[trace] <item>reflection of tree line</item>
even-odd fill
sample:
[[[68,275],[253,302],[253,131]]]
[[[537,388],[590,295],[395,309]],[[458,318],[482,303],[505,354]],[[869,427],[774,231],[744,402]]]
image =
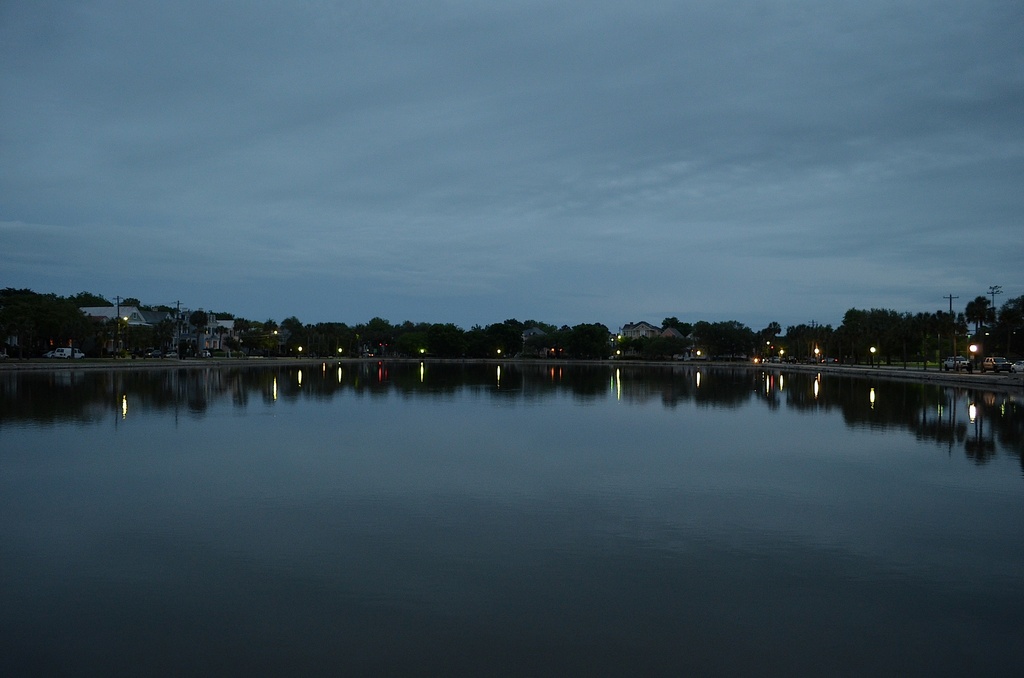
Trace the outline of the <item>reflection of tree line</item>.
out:
[[[182,408],[199,415],[222,399],[237,408],[246,408],[254,397],[264,402],[328,399],[343,393],[380,397],[398,394],[403,399],[471,392],[494,398],[535,402],[562,395],[578,400],[618,399],[635,404],[658,400],[668,408],[691,402],[699,406],[736,407],[755,399],[774,409],[784,406],[796,410],[839,410],[848,426],[907,430],[922,439],[962,449],[982,463],[1000,447],[1019,453],[1024,444],[1024,412],[1019,404],[1003,396],[908,382],[879,382],[834,375],[821,379],[813,373],[760,372],[743,367],[708,367],[691,364],[670,366],[454,362],[379,362],[367,361],[288,366],[93,371],[13,372],[0,377],[0,423],[23,420],[45,423],[61,421],[99,421],[120,410],[123,395],[134,413]],[[973,402],[975,418],[969,421],[968,407]],[[870,396],[872,385],[876,395],[873,403]]]
[[[985,463],[1000,448],[1020,456],[1024,445],[1024,409],[1021,404],[1005,395],[970,389],[943,387],[912,382],[882,382],[874,384],[865,379],[831,376],[820,382],[816,396],[813,384],[818,375],[799,373],[787,377],[786,400],[788,407],[795,409],[839,409],[846,424],[851,427],[868,427],[881,430],[894,429],[909,431],[920,440],[931,440],[952,452],[957,447],[979,463]]]

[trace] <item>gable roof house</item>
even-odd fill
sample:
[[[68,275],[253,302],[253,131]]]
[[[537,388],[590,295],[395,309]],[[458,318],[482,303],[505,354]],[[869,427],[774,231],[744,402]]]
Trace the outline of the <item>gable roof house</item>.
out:
[[[122,306],[118,307],[114,306],[85,307],[81,307],[80,311],[91,319],[99,321],[109,321],[118,317],[126,318],[129,326],[146,326],[152,324],[145,314],[150,313],[133,306]]]
[[[643,337],[655,337],[662,334],[662,329],[644,321],[634,323],[628,323],[622,326],[618,334],[624,338],[632,339]]]

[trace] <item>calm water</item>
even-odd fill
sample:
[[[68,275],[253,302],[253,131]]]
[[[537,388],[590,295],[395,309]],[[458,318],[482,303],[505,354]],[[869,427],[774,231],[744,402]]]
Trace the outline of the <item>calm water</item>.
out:
[[[0,374],[0,675],[1018,675],[1024,664],[1024,409],[1019,396],[807,374],[730,369],[384,364],[311,367]]]

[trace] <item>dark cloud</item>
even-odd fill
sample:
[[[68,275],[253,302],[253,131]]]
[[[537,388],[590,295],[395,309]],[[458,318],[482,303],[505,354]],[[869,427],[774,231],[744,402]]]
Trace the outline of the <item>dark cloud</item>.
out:
[[[1024,213],[1024,24],[1015,2],[797,3],[591,3],[586,7],[545,3],[309,3],[5,3],[0,9],[0,231],[6,247],[0,270],[6,284],[62,293],[90,290],[160,302],[172,297],[253,317],[297,315],[303,320],[428,319],[470,324],[526,315],[561,322],[736,318],[750,324],[838,321],[849,306],[935,310],[949,291],[967,299],[998,283],[1013,296],[1024,292],[1020,214]]]

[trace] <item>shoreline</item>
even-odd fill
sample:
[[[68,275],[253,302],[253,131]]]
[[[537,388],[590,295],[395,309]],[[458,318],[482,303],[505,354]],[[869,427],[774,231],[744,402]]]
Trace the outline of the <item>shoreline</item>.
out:
[[[593,365],[674,368],[682,366],[693,367],[727,367],[770,372],[774,374],[797,371],[911,382],[970,388],[980,388],[1010,393],[1024,391],[1024,374],[1008,373],[982,373],[945,372],[938,366],[928,369],[918,367],[851,365],[832,364],[828,365],[779,363],[757,364],[746,362],[710,361],[580,360],[560,360],[512,358],[455,359],[437,358],[259,358],[149,359],[83,359],[73,361],[69,359],[9,359],[0,361],[0,372],[91,370],[140,370],[219,368],[230,367],[266,367],[286,365],[319,365],[327,362],[341,364],[356,364],[383,361],[395,363],[458,363],[545,365]]]

